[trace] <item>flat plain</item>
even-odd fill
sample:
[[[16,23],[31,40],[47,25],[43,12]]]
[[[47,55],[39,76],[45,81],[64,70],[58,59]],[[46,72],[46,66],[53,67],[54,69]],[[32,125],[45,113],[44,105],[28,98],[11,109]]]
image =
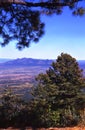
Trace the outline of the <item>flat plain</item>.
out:
[[[45,73],[45,72],[50,66],[53,61],[54,60],[46,60],[26,58],[21,58],[23,59],[19,59],[7,61],[4,63],[0,63],[0,92],[1,92],[5,89],[10,88],[15,92],[21,94],[26,94],[35,83],[36,83],[35,78],[39,73]],[[81,67],[84,71],[84,76],[85,74],[85,61],[79,61],[80,68]]]

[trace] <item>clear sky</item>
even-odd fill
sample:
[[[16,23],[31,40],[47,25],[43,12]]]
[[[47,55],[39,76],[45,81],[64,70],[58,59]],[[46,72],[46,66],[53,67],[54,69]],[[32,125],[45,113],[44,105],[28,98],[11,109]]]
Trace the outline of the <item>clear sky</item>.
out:
[[[45,16],[43,15],[41,19],[45,24],[45,33],[38,43],[32,43],[29,48],[24,49],[21,51],[17,50],[14,44],[15,43],[11,43],[5,47],[0,47],[0,58],[20,58],[25,57],[32,58],[36,58],[41,59],[39,58],[46,59],[56,59],[58,55],[60,55],[62,52],[67,53],[74,57],[78,60],[85,60],[85,14],[83,17],[77,16],[77,17],[72,15],[71,13],[72,12],[67,9],[65,9],[62,15]]]

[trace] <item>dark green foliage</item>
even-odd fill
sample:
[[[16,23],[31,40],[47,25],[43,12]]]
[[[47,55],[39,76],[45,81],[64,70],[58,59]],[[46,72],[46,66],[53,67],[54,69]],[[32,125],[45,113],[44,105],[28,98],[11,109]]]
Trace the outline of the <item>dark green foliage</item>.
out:
[[[0,44],[3,46],[7,45],[11,40],[11,43],[14,39],[17,43],[17,46],[15,46],[19,49],[22,49],[24,47],[29,47],[30,42],[38,42],[39,38],[43,35],[44,32],[43,27],[44,29],[44,24],[42,23],[40,19],[40,15],[38,11],[33,11],[26,7],[25,7],[18,5],[17,6],[13,5],[11,7],[11,5],[9,6],[4,7],[6,8],[0,7],[0,33],[1,39]]]
[[[54,119],[54,116],[55,115],[56,115],[55,117],[55,121],[52,122],[54,123],[48,126],[54,126],[58,125],[63,126],[70,126],[78,124],[80,117],[79,109],[80,110],[84,110],[85,106],[85,93],[82,93],[83,88],[85,88],[85,80],[83,76],[82,71],[79,67],[78,64],[75,59],[70,56],[70,55],[61,53],[63,54],[57,58],[56,62],[53,62],[51,66],[46,72],[46,74],[39,74],[37,78],[38,84],[37,88],[34,91],[34,96],[35,102],[37,99],[37,103],[42,104],[44,100],[45,106],[49,106],[48,109],[49,113],[47,117],[47,122],[45,121],[46,124],[50,123],[50,118]],[[49,107],[50,107],[50,111],[49,112]],[[54,114],[53,116],[53,113],[55,113],[57,114]],[[45,114],[44,119],[46,115],[47,114]],[[45,112],[44,109],[43,112]],[[52,115],[51,116],[51,117],[48,116]],[[41,116],[41,113],[40,114]]]
[[[21,49],[25,47],[29,47],[30,43],[33,42],[38,42],[41,37],[44,33],[44,25],[42,21],[41,23],[40,16],[43,14],[47,15],[51,15],[55,13],[56,14],[58,15],[62,13],[63,11],[63,7],[69,7],[72,11],[74,15],[79,15],[81,16],[85,14],[85,9],[84,5],[85,1],[83,0],[82,1],[78,0],[49,0],[41,2],[42,1],[35,2],[37,1],[21,0],[0,0],[0,38],[1,36],[0,42],[1,46],[5,46],[6,45],[13,40],[15,40],[16,44],[16,47],[19,49]],[[82,3],[82,6],[78,6],[81,5]]]
[[[84,93],[85,85],[85,79],[83,76],[82,70],[79,68],[78,64],[75,59],[70,56],[70,55],[62,53],[46,72],[45,74],[40,74],[36,77],[37,83],[37,84],[32,90],[30,94],[32,95],[30,101],[23,101],[23,99],[8,89],[9,90],[4,91],[3,95],[1,95],[0,104],[0,125],[2,128],[5,123],[4,127],[12,126],[16,127],[20,126],[23,127],[27,126],[38,127],[61,127],[78,125],[79,122],[82,122],[84,125],[85,119],[85,91]]]
[[[14,94],[10,89],[6,89],[8,90],[5,90],[1,97],[0,102],[0,127],[5,127],[14,126],[18,126],[18,125],[22,127],[23,125],[27,125],[26,124],[28,120],[28,118],[26,117],[30,117],[28,115],[29,113],[28,108],[28,104],[19,97],[19,95]]]

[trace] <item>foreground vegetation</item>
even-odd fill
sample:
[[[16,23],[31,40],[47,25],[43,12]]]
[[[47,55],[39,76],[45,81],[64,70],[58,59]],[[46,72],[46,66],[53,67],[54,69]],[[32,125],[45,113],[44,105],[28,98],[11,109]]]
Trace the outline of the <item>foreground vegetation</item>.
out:
[[[51,66],[46,72],[45,74],[41,73],[36,77],[37,83],[33,88],[30,93],[31,93],[31,97],[30,101],[25,101],[20,97],[14,93],[11,92],[11,90],[7,90],[1,95],[0,104],[0,127],[5,127],[12,126],[16,127],[21,126],[21,127],[28,126],[32,126],[33,128],[38,127],[60,127],[75,126],[79,124],[85,125],[85,79],[83,75],[82,71],[79,67],[78,64],[75,59],[70,56],[70,55],[62,53],[57,59],[55,63],[54,61]]]

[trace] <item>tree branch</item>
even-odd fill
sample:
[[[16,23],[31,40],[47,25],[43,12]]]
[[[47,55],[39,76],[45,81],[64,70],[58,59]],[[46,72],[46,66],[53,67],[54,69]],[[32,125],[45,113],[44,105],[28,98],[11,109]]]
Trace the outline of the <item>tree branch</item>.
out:
[[[30,7],[46,7],[44,8],[48,7],[50,7],[48,8],[55,6],[53,7],[57,7],[60,6],[58,7],[70,6],[75,3],[81,0],[74,0],[71,2],[67,1],[69,2],[60,2],[62,3],[58,2],[37,2],[39,3],[35,2],[36,3],[32,2],[26,2],[23,0],[0,0],[0,5],[4,5],[3,6],[7,4],[15,4],[22,5]]]

